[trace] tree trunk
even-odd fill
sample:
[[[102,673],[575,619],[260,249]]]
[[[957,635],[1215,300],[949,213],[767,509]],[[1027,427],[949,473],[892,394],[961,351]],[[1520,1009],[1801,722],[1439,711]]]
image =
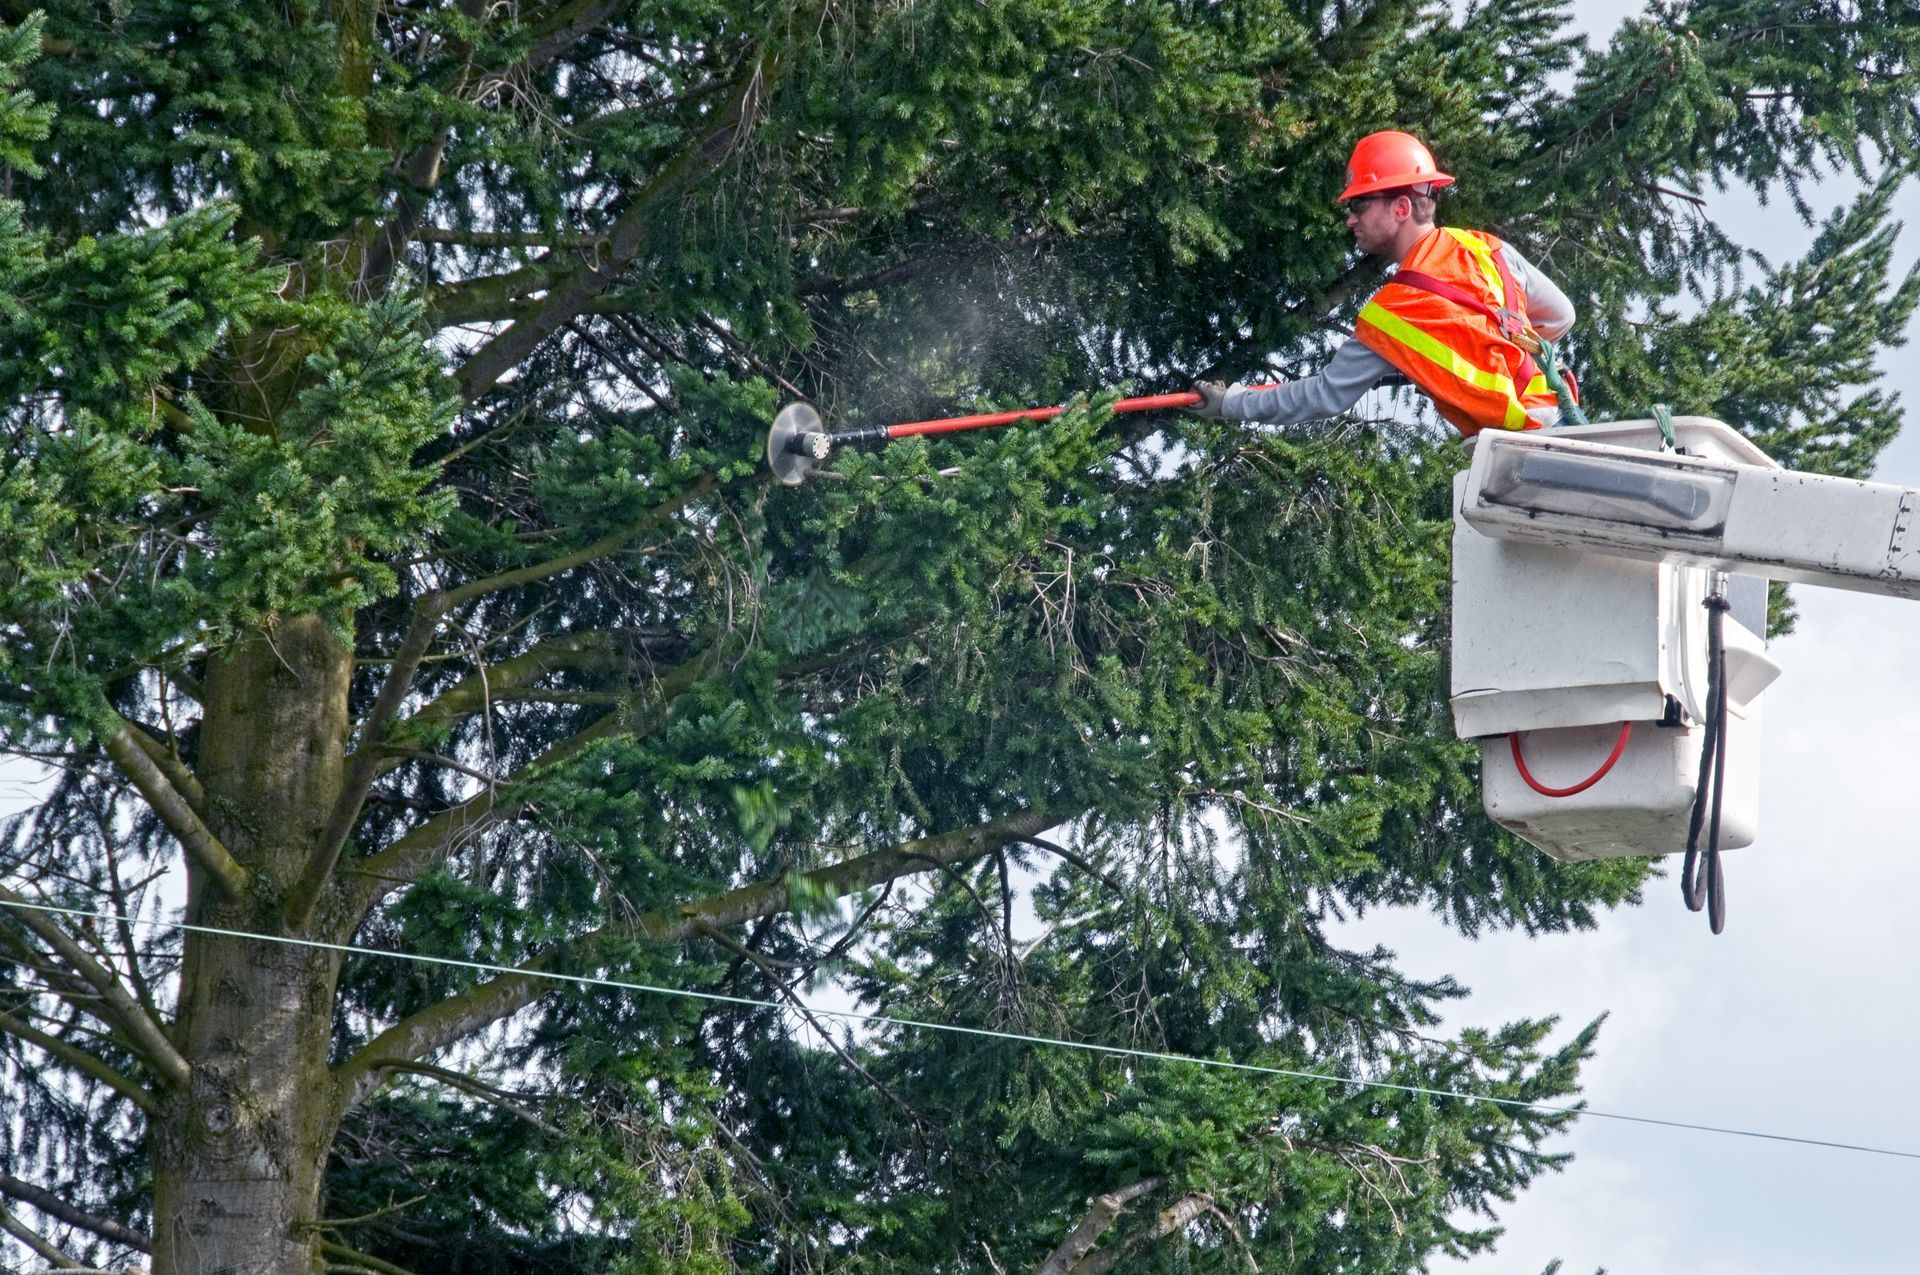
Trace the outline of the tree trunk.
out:
[[[323,1166],[337,1125],[328,1067],[338,955],[307,948],[190,932],[186,934],[175,1039],[193,1071],[189,1091],[168,1095],[152,1128],[155,1187],[153,1275],[312,1275]],[[206,820],[251,875],[246,898],[229,898],[209,876],[190,867],[188,914],[193,923],[239,931],[281,933],[284,897],[322,836],[343,775],[351,655],[317,617],[290,620],[210,664],[198,768],[206,793]]]

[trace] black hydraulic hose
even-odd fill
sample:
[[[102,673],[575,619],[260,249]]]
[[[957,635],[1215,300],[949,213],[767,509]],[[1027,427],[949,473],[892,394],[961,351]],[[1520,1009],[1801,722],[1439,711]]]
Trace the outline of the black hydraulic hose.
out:
[[[1721,597],[1719,606],[1713,610],[1710,623],[1716,654],[1719,687],[1717,713],[1719,720],[1717,735],[1707,868],[1710,881],[1708,889],[1708,908],[1711,931],[1717,935],[1723,931],[1725,923],[1725,895],[1720,843],[1728,737],[1729,696],[1725,669],[1726,657],[1722,628],[1726,607],[1725,599]]]
[[[1727,688],[1724,619],[1729,606],[1723,587],[1719,587],[1703,602],[1709,612],[1708,653],[1708,700],[1702,749],[1681,882],[1684,899],[1690,911],[1708,907],[1711,932],[1721,934],[1725,924],[1725,891],[1720,846],[1729,709]],[[1709,834],[1703,860],[1699,845],[1703,824]]]

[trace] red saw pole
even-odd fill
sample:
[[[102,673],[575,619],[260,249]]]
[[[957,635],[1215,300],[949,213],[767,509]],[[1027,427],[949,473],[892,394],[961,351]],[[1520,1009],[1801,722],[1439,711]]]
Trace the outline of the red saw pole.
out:
[[[783,484],[796,485],[838,446],[881,445],[910,436],[947,433],[1055,418],[1069,409],[1065,405],[942,418],[828,433],[817,410],[805,402],[787,405],[774,420],[768,436],[768,463]],[[1108,409],[1117,413],[1190,408],[1201,402],[1201,395],[1194,390],[1121,399]]]

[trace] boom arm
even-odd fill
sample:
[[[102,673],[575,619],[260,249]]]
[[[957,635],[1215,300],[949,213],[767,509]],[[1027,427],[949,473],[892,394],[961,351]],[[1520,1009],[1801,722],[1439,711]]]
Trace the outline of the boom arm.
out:
[[[1600,441],[1603,437],[1645,441],[1647,431],[1632,423],[1575,431],[1478,435],[1462,507],[1463,518],[1485,535],[1638,560],[1713,567],[1734,573],[1906,598],[1920,598],[1920,538],[1912,533],[1920,489],[1780,469],[1726,425],[1702,418],[1677,420],[1684,448],[1699,455],[1665,453]]]

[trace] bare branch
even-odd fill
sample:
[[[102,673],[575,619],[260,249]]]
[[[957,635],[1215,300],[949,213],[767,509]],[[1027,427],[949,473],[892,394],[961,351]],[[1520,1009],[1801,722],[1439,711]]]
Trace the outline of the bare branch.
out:
[[[623,0],[572,0],[557,8],[535,28],[534,38],[520,64],[529,72],[538,70],[569,51],[585,37],[602,24],[619,7]]]
[[[396,198],[394,213],[376,235],[372,247],[363,260],[361,280],[375,292],[384,288],[399,257],[413,237],[423,212],[442,176],[442,163],[452,130],[443,126],[437,130],[431,139],[420,146],[398,166],[403,188]]]
[[[191,1067],[177,1051],[157,1022],[140,1006],[112,972],[99,964],[54,922],[27,899],[0,884],[0,904],[9,904],[16,919],[57,953],[72,970],[100,993],[106,1006],[102,1017],[125,1032],[132,1046],[145,1053],[163,1078],[178,1088],[185,1088],[191,1077]]]
[[[553,275],[545,263],[550,260],[550,254],[536,264],[496,274],[474,277],[434,287],[429,294],[428,310],[431,323],[442,328],[474,323],[512,319],[519,310],[530,304],[527,299],[531,294],[547,287]]]
[[[1106,1275],[1123,1259],[1142,1246],[1176,1232],[1201,1215],[1216,1211],[1211,1194],[1196,1192],[1175,1201],[1157,1215],[1151,1227],[1131,1237],[1126,1244],[1093,1252],[1071,1270],[1071,1275]]]
[[[229,899],[243,898],[251,877],[201,819],[198,812],[134,735],[138,728],[120,718],[122,730],[106,739],[106,752],[192,858],[208,871]],[[186,768],[174,763],[181,772]]]
[[[174,753],[170,748],[141,727],[131,722],[124,722],[125,726],[134,740],[198,814],[204,819],[206,807],[205,791],[197,776]]]
[[[1078,1275],[1079,1264],[1113,1225],[1131,1202],[1157,1189],[1163,1183],[1160,1177],[1149,1177],[1096,1197],[1092,1200],[1088,1211],[1062,1242],[1035,1271],[1033,1275]]]
[[[1062,859],[1116,891],[1123,890],[1122,885],[1111,876],[1102,871],[1089,860],[1051,840],[1035,836],[1020,838],[1025,843],[1034,846]]]
[[[82,1270],[83,1265],[46,1240],[17,1219],[4,1205],[0,1205],[0,1230],[12,1235],[58,1270]]]
[[[68,1225],[83,1229],[111,1242],[146,1252],[152,1251],[149,1239],[141,1233],[113,1220],[94,1216],[75,1207],[57,1194],[0,1172],[0,1194],[19,1200]]]
[[[106,1085],[130,1100],[150,1117],[157,1113],[158,1105],[148,1091],[93,1054],[60,1038],[4,1013],[0,1013],[0,1032],[17,1038],[36,1047],[70,1068]],[[4,1182],[0,1182],[0,1189],[4,1189]]]
[[[397,762],[417,761],[451,770],[490,785],[495,785],[502,782],[502,777],[467,765],[453,758],[427,750],[388,747],[383,749],[387,757]]]
[[[605,243],[599,237],[584,234],[556,235],[535,232],[466,230],[449,227],[422,227],[416,233],[415,238],[421,242],[486,250],[497,250],[511,248],[568,249],[588,252]]]
[[[585,936],[524,963],[524,973],[501,974],[463,993],[451,996],[396,1023],[334,1068],[335,1114],[340,1116],[377,1091],[394,1068],[428,1056],[515,1013],[554,987],[553,983],[537,976],[563,951],[573,951],[589,945],[597,935]]]

